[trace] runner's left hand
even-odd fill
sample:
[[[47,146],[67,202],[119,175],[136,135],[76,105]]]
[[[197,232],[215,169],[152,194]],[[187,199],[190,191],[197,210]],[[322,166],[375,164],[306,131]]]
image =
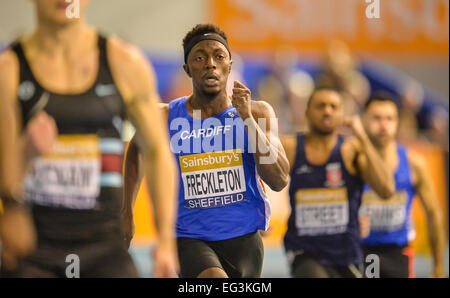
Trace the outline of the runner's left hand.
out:
[[[159,278],[172,278],[176,277],[179,270],[179,266],[176,245],[175,239],[168,241],[162,241],[157,243],[155,248],[153,252],[154,270],[154,277]]]
[[[361,120],[360,116],[356,115],[353,116],[348,118],[344,120],[344,125],[345,125],[351,128],[353,133],[358,139],[362,141],[367,139],[368,137]]]
[[[242,120],[244,120],[251,117],[251,91],[244,85],[238,81],[234,81],[234,84],[232,96],[232,104],[236,109],[239,116]]]
[[[445,276],[445,270],[443,266],[435,266],[431,275],[430,274],[430,278],[444,278]]]

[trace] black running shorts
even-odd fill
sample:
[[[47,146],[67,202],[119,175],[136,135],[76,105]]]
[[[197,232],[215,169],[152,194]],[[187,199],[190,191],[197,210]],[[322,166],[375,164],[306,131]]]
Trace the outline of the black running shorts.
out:
[[[408,246],[388,245],[381,245],[377,246],[367,246],[363,247],[365,258],[367,255],[374,254],[379,257],[379,263],[380,269],[379,268],[380,278],[407,278],[415,276],[414,259],[414,252],[412,248]]]
[[[59,278],[74,277],[75,270],[73,268],[74,262],[74,255],[79,261],[79,278],[115,278],[138,277],[137,271],[132,259],[123,243],[116,241],[105,241],[79,244],[73,243],[55,243],[47,242],[39,243],[37,250],[29,257],[21,261],[17,269],[13,272],[8,272],[3,269],[1,273],[2,277]]]
[[[317,260],[301,251],[296,253],[294,258],[291,264],[291,276],[295,278],[359,278],[363,277],[361,270],[360,265],[352,264],[345,266],[325,266],[319,263]]]
[[[220,268],[225,271],[230,278],[257,278],[261,276],[264,253],[263,243],[259,231],[238,237],[219,241],[206,241],[188,238],[177,238],[180,267],[180,277],[185,278],[196,278],[200,273],[209,268],[216,267]]]

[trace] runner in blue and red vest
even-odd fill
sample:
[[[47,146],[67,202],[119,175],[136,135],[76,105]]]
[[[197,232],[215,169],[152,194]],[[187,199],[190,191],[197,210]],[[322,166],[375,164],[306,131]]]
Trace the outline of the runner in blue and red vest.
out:
[[[306,113],[310,132],[281,139],[291,165],[291,181],[289,190],[291,209],[291,214],[288,220],[288,227],[284,240],[285,249],[291,265],[292,277],[362,277],[361,268],[363,257],[358,214],[364,182],[368,183],[382,197],[387,198],[391,196],[394,190],[393,176],[387,168],[367,136],[359,116],[346,119],[345,123],[351,127],[354,136],[346,140],[337,133],[343,122],[342,95],[334,90],[325,88],[314,91],[308,102]]]

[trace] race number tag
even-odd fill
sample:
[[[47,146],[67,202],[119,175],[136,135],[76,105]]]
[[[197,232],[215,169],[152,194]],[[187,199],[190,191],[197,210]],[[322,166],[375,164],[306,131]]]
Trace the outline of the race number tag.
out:
[[[296,225],[299,236],[309,235],[311,236],[337,234],[345,232],[349,221],[349,211],[347,192],[346,188],[338,188],[332,189],[320,188],[318,189],[301,189],[297,191],[295,195],[296,205]]]
[[[205,153],[182,156],[179,156],[180,165],[186,203],[185,207],[189,209],[205,209],[225,206],[245,201],[246,197],[246,183],[243,165],[242,153],[239,149],[235,150]]]
[[[390,199],[382,199],[374,192],[371,190],[363,193],[362,201],[361,212],[370,214],[370,229],[374,231],[390,231],[402,228],[406,219],[406,213],[407,193],[404,191],[395,193]]]
[[[28,200],[35,204],[59,208],[80,209],[91,209],[95,207],[97,198],[100,192],[100,181],[101,163],[99,141],[96,135],[61,135],[58,139],[51,153],[45,156],[37,158],[34,162],[31,173],[26,177],[25,184],[25,191]]]

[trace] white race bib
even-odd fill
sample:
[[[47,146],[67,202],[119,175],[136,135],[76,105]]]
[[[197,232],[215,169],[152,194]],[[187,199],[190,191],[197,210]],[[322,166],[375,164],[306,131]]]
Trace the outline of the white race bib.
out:
[[[347,192],[346,188],[326,189],[328,188],[319,188],[317,189],[301,189],[297,191],[295,195],[296,205],[296,225],[299,236],[308,235],[325,235],[342,233],[346,231],[349,220],[349,210]]]
[[[406,219],[406,213],[407,193],[404,191],[395,193],[390,199],[381,199],[373,190],[363,193],[362,202],[362,211],[370,214],[370,229],[374,231],[390,231],[402,228]]]
[[[99,141],[96,135],[61,135],[58,139],[51,153],[45,156],[37,158],[34,162],[31,173],[26,177],[25,184],[25,188],[27,199],[35,204],[54,207],[77,209],[91,209],[95,207],[97,198],[100,192],[100,183],[101,165]]]
[[[240,202],[246,200],[246,183],[243,165],[242,155],[240,150],[230,150],[225,151],[188,155],[179,157],[182,178],[187,209],[203,209],[219,207]]]

